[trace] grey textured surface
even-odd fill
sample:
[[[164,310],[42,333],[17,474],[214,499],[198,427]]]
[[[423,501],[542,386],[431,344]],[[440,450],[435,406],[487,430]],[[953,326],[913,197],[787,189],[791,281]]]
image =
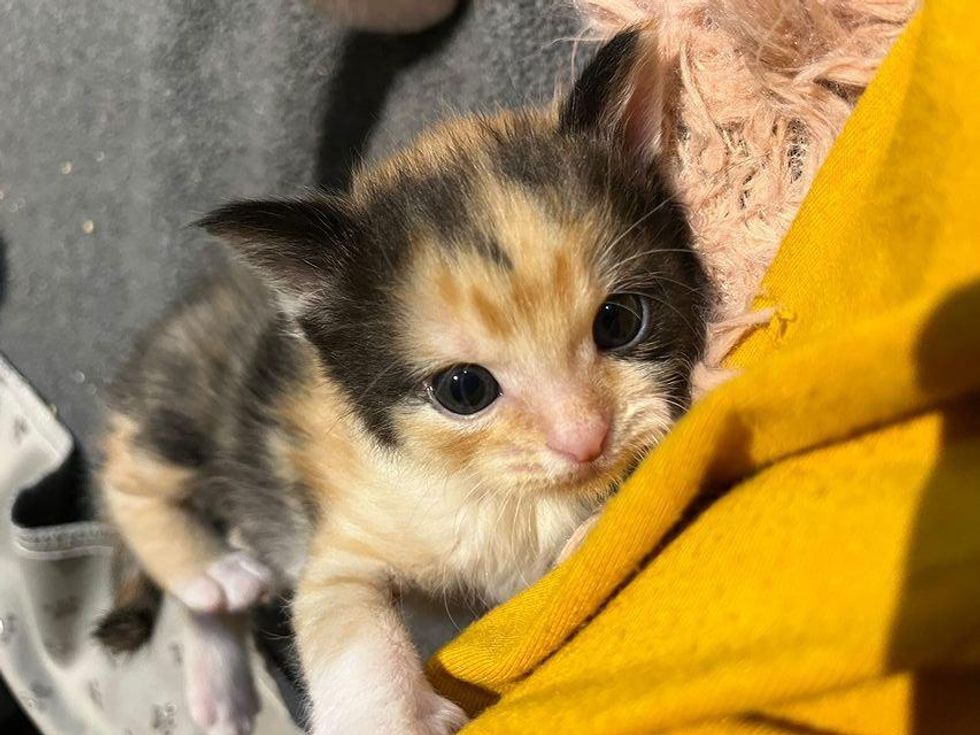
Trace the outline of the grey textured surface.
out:
[[[452,112],[548,101],[556,84],[570,81],[571,44],[557,40],[574,34],[574,17],[562,2],[476,0],[449,26],[410,40],[346,34],[298,0],[0,0],[0,347],[58,410],[63,420],[89,450],[96,444],[103,389],[135,336],[196,277],[215,263],[215,249],[186,225],[208,209],[232,197],[286,194],[316,183],[343,187],[351,160],[373,159],[399,147],[430,123]]]

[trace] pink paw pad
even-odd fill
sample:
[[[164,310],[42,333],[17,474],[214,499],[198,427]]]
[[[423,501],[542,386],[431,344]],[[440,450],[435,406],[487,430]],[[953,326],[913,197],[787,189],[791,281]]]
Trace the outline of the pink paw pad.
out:
[[[176,596],[186,605],[193,610],[201,612],[236,612],[246,609],[259,600],[269,589],[273,580],[273,575],[269,569],[245,552],[231,552],[211,564],[204,573],[192,579],[175,591]]]
[[[245,644],[240,635],[226,625],[222,616],[193,615],[188,624],[184,665],[187,700],[191,718],[207,735],[250,735],[259,706]]]

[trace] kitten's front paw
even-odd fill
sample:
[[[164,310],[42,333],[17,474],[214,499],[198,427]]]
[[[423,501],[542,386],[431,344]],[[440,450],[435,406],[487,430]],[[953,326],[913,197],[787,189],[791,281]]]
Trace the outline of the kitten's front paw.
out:
[[[429,690],[420,704],[422,717],[422,723],[417,735],[451,735],[459,730],[467,723],[469,718],[461,708],[447,699]]]
[[[272,572],[248,553],[237,551],[226,554],[210,565],[206,571],[177,588],[174,593],[185,605],[195,611],[208,613],[219,612],[236,612],[249,608],[270,590],[273,579]]]
[[[368,698],[358,701],[361,697],[355,694],[339,699],[331,697],[334,701],[324,706],[325,698],[319,707],[314,697],[312,735],[440,735],[455,735],[468,721],[468,717],[460,707],[435,693],[427,684],[405,695],[396,691],[385,692],[380,699]],[[371,692],[371,687],[362,685],[362,693]]]

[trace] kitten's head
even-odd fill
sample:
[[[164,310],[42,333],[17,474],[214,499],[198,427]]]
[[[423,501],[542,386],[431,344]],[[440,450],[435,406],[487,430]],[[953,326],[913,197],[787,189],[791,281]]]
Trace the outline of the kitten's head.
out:
[[[703,346],[707,280],[691,248],[689,226],[654,165],[662,107],[660,80],[644,35],[629,31],[605,45],[555,112],[522,112],[454,121],[422,137],[412,148],[359,175],[349,196],[231,204],[202,222],[268,278],[320,356],[326,374],[342,388],[367,432],[381,445],[441,472],[466,473],[477,481],[522,491],[600,494],[609,489],[660,436],[689,401],[691,368]]]

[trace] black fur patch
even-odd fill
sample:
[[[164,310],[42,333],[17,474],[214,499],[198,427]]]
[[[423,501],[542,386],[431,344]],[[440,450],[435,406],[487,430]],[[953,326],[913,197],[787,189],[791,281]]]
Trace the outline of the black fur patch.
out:
[[[356,223],[343,201],[336,197],[323,195],[315,198],[300,200],[242,201],[229,204],[214,211],[198,221],[197,225],[232,244],[234,249],[242,258],[260,271],[273,276],[277,284],[288,284],[294,291],[296,287],[315,288],[318,280],[335,270],[347,244],[356,240]]]
[[[560,145],[555,136],[532,125],[525,121],[518,121],[512,130],[504,131],[488,125],[485,129],[491,142],[490,153],[498,174],[521,186],[525,186],[538,191],[555,187],[555,173],[571,167],[571,161],[566,160]]]
[[[247,404],[256,410],[256,419],[265,422],[268,418],[268,412],[272,410],[280,399],[301,376],[300,368],[301,358],[297,353],[297,346],[294,339],[286,335],[289,328],[287,320],[282,314],[276,314],[258,338],[251,363],[246,375],[245,381],[251,401]]]
[[[384,209],[387,201],[397,201],[399,211],[417,220],[420,225],[430,226],[441,236],[440,244],[453,249],[471,249],[497,266],[510,270],[514,267],[511,259],[491,234],[479,227],[473,211],[474,206],[472,181],[477,174],[472,163],[462,157],[456,161],[448,164],[439,172],[416,178],[407,178],[391,189],[377,193],[376,209]]]
[[[594,130],[601,125],[611,112],[618,98],[623,95],[625,83],[635,59],[639,35],[636,29],[622,32],[605,44],[586,68],[576,83],[572,91],[560,109],[559,126],[561,130],[577,132]]]
[[[170,407],[160,406],[144,417],[137,441],[164,459],[180,467],[197,468],[203,466],[212,456],[214,449],[211,437],[198,427],[194,418]]]
[[[334,291],[328,303],[314,308],[298,321],[317,351],[327,371],[342,386],[367,427],[382,442],[392,444],[395,440],[391,419],[391,407],[415,391],[416,386],[410,376],[410,366],[394,347],[399,314],[390,298],[390,287],[403,267],[409,246],[408,233],[402,222],[390,212],[380,209],[371,216],[372,230],[359,244],[358,258],[335,277]]]
[[[162,599],[162,595],[159,589],[147,584],[144,595],[112,610],[99,620],[93,635],[106,649],[116,654],[135,652],[151,640],[155,627]]]

